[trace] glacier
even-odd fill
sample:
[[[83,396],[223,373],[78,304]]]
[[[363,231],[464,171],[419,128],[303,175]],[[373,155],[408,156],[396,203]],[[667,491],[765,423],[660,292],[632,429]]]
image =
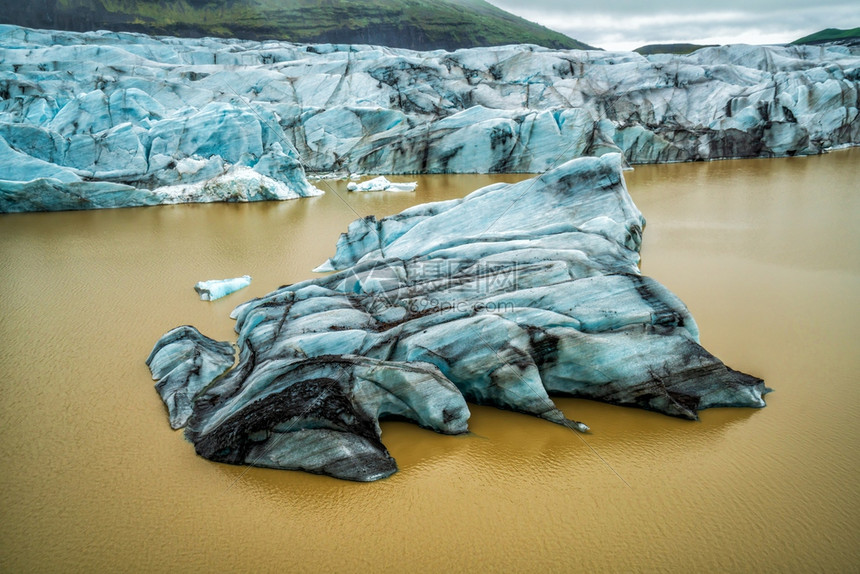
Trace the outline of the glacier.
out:
[[[464,198],[421,205],[379,220],[372,216],[354,221],[338,240],[334,254],[318,268],[335,273],[280,288],[235,308],[238,360],[230,342],[211,340],[189,325],[169,331],[155,345],[147,361],[175,428],[182,427],[199,455],[218,462],[310,471],[350,480],[371,481],[391,475],[398,467],[381,441],[380,418],[400,417],[441,433],[458,434],[468,431],[468,402],[526,413],[585,433],[586,423],[569,419],[554,403],[550,395],[580,397],[651,410],[695,420],[699,410],[714,407],[763,407],[767,389],[761,379],[731,369],[699,345],[699,328],[683,303],[663,286],[639,272],[639,256],[645,220],[626,191],[620,153],[571,160],[537,177],[514,184],[496,184],[477,190]]]
[[[200,201],[246,201],[303,197],[322,193],[308,182],[306,174],[338,172],[370,174],[523,172],[542,173],[576,157],[621,153],[628,164],[816,154],[833,147],[860,144],[858,51],[846,46],[728,46],[705,48],[688,55],[553,50],[527,45],[426,52],[358,45],[303,45],[223,39],[183,39],[108,32],[75,33],[0,26],[0,211],[79,209]]]

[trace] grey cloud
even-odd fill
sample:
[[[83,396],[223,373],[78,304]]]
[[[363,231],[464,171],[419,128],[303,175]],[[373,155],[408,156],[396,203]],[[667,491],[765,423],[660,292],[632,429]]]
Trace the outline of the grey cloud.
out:
[[[596,5],[592,3],[584,5],[556,0],[531,0],[525,5],[508,0],[493,0],[494,4],[592,45],[612,49],[629,49],[649,43],[686,42],[697,43],[784,43],[828,27],[848,28],[860,25],[860,12],[854,2],[832,0],[811,6],[808,2],[800,0],[769,0],[754,2],[739,0],[724,0],[719,2],[696,0],[673,0],[656,3],[646,3],[627,0],[609,0]]]
[[[624,14],[697,13],[714,11],[727,12],[743,12],[753,14],[768,14],[776,12],[784,13],[789,11],[809,9],[810,5],[809,0],[757,0],[753,3],[749,0],[721,0],[717,2],[710,0],[663,0],[656,2],[644,2],[640,0],[603,0],[597,4],[600,8],[600,12],[611,14]],[[595,11],[595,2],[572,2],[568,0],[529,0],[526,4],[519,0],[490,0],[493,4],[515,13],[526,7],[533,11],[542,11],[563,14],[589,13]],[[830,0],[816,3],[813,9],[825,15],[831,8],[851,8],[859,20],[860,13],[854,0]]]

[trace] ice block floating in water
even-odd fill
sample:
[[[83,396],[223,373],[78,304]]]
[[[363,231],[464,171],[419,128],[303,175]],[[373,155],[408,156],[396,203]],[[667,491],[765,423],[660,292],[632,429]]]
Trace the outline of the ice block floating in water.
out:
[[[244,276],[230,279],[201,281],[196,284],[194,288],[200,296],[201,300],[213,301],[223,297],[250,285],[251,281],[251,277],[245,274]]]
[[[395,183],[390,181],[384,175],[361,183],[351,182],[347,185],[347,190],[352,191],[364,192],[371,191],[382,191],[403,192],[414,191],[417,186],[417,182],[409,182]]]
[[[658,282],[641,274],[638,265],[644,219],[624,187],[619,153],[574,160],[534,179],[485,187],[462,199],[420,205],[381,220],[370,217],[354,221],[338,241],[335,254],[320,268],[337,273],[283,287],[234,309],[239,355],[234,367],[229,343],[210,340],[191,327],[168,332],[155,346],[148,362],[174,425],[182,425],[199,455],[215,461],[313,472],[364,482],[388,476],[398,468],[381,441],[380,417],[401,417],[442,433],[455,434],[467,430],[468,401],[530,414],[583,432],[589,429],[558,409],[550,395],[570,396],[647,409],[692,420],[700,409],[725,406],[763,407],[764,381],[729,368],[700,345],[697,325],[683,303]],[[600,421],[587,421],[600,433]]]

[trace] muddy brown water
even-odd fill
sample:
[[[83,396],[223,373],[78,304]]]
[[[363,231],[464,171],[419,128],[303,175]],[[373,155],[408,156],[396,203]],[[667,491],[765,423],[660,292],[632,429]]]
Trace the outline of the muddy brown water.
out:
[[[665,284],[686,302],[701,327],[703,344],[730,366],[761,376],[774,390],[763,410],[714,409],[694,423],[638,410],[570,399],[557,400],[565,413],[593,427],[585,437],[533,417],[473,406],[470,436],[445,437],[403,422],[383,423],[383,440],[401,468],[393,477],[368,485],[301,473],[231,466],[205,461],[171,428],[143,361],[160,335],[178,324],[192,324],[213,338],[232,338],[231,308],[249,298],[312,275],[310,270],[332,253],[337,236],[355,216],[392,214],[417,203],[460,196],[490,182],[519,177],[421,176],[416,194],[347,194],[342,182],[323,197],[269,204],[172,206],[86,212],[0,216],[0,556],[3,571],[650,571],[860,572],[860,444],[857,421],[860,398],[860,239],[860,148],[817,157],[636,167],[625,175],[632,195],[647,219],[642,271]],[[200,302],[192,288],[196,280],[251,274],[251,287],[214,303]]]

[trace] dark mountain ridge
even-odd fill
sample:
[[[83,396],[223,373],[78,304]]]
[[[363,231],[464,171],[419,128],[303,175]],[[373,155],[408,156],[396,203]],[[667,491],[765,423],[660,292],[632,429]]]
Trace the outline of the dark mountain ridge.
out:
[[[277,39],[300,43],[352,43],[382,45],[419,50],[447,49],[510,44],[532,44],[561,49],[595,49],[590,46],[504,11],[482,0],[108,0],[0,0],[0,22],[28,27],[83,31],[103,29],[185,37],[215,36],[257,40]]]

